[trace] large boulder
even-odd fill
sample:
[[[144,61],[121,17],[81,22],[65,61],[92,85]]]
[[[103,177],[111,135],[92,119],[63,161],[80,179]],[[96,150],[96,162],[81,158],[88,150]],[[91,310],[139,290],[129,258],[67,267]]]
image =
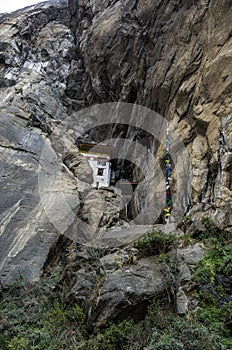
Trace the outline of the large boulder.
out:
[[[88,321],[89,325],[93,325],[95,327],[100,327],[119,319],[130,315],[136,319],[142,319],[146,311],[146,308],[153,299],[165,296],[170,287],[171,277],[168,272],[168,271],[162,268],[154,262],[154,258],[150,257],[139,261],[137,265],[129,265],[125,266],[121,269],[114,272],[107,276],[97,285],[89,302]]]

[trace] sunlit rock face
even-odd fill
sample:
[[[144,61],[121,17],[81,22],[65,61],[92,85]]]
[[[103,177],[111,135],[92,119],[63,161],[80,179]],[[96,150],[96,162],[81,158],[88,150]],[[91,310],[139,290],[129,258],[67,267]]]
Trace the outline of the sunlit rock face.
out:
[[[176,185],[179,179],[175,168],[173,179],[174,215],[176,220],[190,209],[193,216],[208,215],[216,222],[225,227],[232,226],[231,205],[231,157],[232,153],[231,74],[232,68],[231,45],[231,1],[225,0],[219,3],[217,0],[185,1],[176,0],[162,1],[139,0],[135,1],[97,1],[69,0],[71,15],[71,29],[75,33],[78,49],[77,57],[82,63],[85,74],[79,81],[75,76],[76,69],[72,69],[68,84],[68,91],[76,102],[72,107],[79,108],[80,95],[72,88],[78,80],[81,89],[85,91],[85,100],[81,99],[84,106],[102,102],[119,101],[134,103],[148,107],[159,113],[170,121],[170,126],[183,142],[190,156],[191,170],[191,195],[180,194]],[[135,217],[143,207],[145,221],[152,221],[152,212],[149,218],[146,214],[156,201],[155,190],[160,187],[160,176],[154,171],[147,180],[140,184],[134,196],[133,210]],[[164,156],[164,146],[153,148],[162,163]],[[128,137],[135,138],[137,133],[129,128],[124,131]],[[171,145],[175,149],[175,140]],[[181,192],[187,192],[184,186]],[[111,130],[113,136],[115,130]]]

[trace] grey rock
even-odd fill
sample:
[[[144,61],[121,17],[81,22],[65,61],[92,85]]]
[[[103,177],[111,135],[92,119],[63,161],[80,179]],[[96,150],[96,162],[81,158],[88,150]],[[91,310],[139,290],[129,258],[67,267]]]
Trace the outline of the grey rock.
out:
[[[185,263],[183,263],[178,266],[179,271],[178,276],[178,280],[180,284],[181,285],[185,284],[185,283],[190,281],[191,279],[191,272],[187,264]]]
[[[0,190],[1,195],[0,218],[1,233],[0,238],[0,254],[1,258],[0,275],[3,283],[10,284],[16,279],[23,278],[33,281],[38,280],[42,274],[44,265],[48,257],[50,250],[58,241],[61,233],[65,233],[70,224],[70,215],[59,203],[60,196],[58,188],[62,188],[63,197],[73,211],[78,210],[79,206],[79,198],[77,193],[75,180],[69,173],[62,171],[57,157],[56,163],[53,151],[53,157],[48,153],[41,154],[46,147],[46,142],[41,134],[27,127],[27,120],[10,116],[2,113],[0,132],[0,152],[1,158],[0,177],[1,181]]]
[[[79,180],[87,183],[92,184],[94,180],[93,177],[93,172],[86,158],[80,153],[79,152],[78,148],[73,148],[68,151],[64,156],[63,160],[64,162],[67,166]]]
[[[0,278],[3,284],[10,284],[17,280],[22,279],[37,281],[41,276],[50,252],[58,242],[61,235],[70,230],[72,215],[64,208],[64,202],[75,214],[79,209],[79,200],[76,181],[73,175],[64,168],[61,156],[57,153],[46,137],[56,125],[57,120],[64,118],[67,111],[59,99],[62,94],[59,89],[65,90],[65,81],[69,67],[63,54],[73,43],[73,37],[67,25],[69,16],[68,11],[61,4],[51,10],[49,4],[44,4],[39,7],[34,6],[8,15],[1,23],[1,38],[0,53],[1,61],[0,78],[2,82],[0,109],[1,116],[0,133],[0,193],[1,197],[0,214]],[[41,61],[40,51],[47,49],[47,55],[57,59],[52,62]],[[45,71],[50,66],[50,77]],[[61,187],[63,198],[59,192]]]
[[[119,215],[121,207],[121,198],[113,191],[106,189],[102,188],[98,190],[94,188],[89,188],[82,192],[81,197],[81,208],[77,219],[79,223],[78,227],[79,231],[79,236],[83,239],[79,241],[83,243],[93,244],[102,247],[104,243],[103,242],[106,229],[111,226],[119,220]]]
[[[179,315],[183,315],[187,313],[188,309],[188,299],[181,287],[180,286],[176,294],[176,302],[177,312]]]
[[[71,299],[76,302],[82,304],[83,302],[86,303],[90,297],[94,289],[97,280],[97,276],[95,271],[87,271],[84,269],[82,269],[77,272],[76,277],[76,282],[74,286],[72,288],[67,299]]]
[[[195,265],[203,258],[206,253],[206,248],[199,243],[197,243],[193,245],[186,248],[178,249],[177,250],[177,258],[180,262],[183,261],[188,265]]]
[[[163,233],[163,234],[168,236],[169,235],[173,235],[177,237],[180,237],[184,235],[184,233],[181,229],[177,228],[177,224],[175,223],[168,223],[164,224],[159,224],[153,225],[153,230],[159,231]]]
[[[114,253],[106,255],[100,259],[100,261],[103,267],[106,272],[111,272],[118,269],[122,268],[124,265],[128,264],[132,264],[136,262],[137,261],[138,253],[139,253],[137,249],[132,247],[130,247],[126,249],[121,249],[117,251]]]
[[[134,242],[148,232],[152,230],[152,226],[148,225],[130,225],[130,226],[123,227],[125,226],[114,227],[110,229],[107,230],[102,238],[102,245],[106,247],[110,247],[119,246],[121,247],[129,245]]]
[[[108,323],[112,323],[114,320],[118,319],[124,315],[130,315],[138,319],[144,317],[145,308],[154,298],[158,298],[166,292],[169,288],[170,278],[163,273],[161,267],[154,263],[154,259],[147,258],[139,261],[137,265],[125,266],[120,270],[118,270],[107,276],[105,280],[99,288],[97,295],[93,301],[92,299],[89,307],[88,322],[95,327],[101,327]]]

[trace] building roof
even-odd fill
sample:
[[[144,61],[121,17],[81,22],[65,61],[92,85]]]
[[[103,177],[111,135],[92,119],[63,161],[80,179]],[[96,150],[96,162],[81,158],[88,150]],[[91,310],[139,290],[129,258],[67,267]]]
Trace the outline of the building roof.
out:
[[[110,146],[88,143],[80,143],[78,146],[80,150],[80,152],[95,154],[99,155],[108,155],[112,158],[114,158],[115,152],[115,148]]]

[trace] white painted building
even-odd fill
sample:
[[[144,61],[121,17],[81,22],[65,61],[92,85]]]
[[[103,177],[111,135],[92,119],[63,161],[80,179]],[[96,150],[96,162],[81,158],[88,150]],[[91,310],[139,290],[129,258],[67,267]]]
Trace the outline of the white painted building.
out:
[[[111,167],[111,163],[110,159],[114,157],[114,148],[108,146],[95,144],[81,143],[79,145],[80,152],[88,159],[89,164],[93,170],[93,174],[94,180],[92,186],[97,188],[110,186],[112,180],[113,172],[111,173],[112,169]]]
[[[97,188],[110,186],[111,170],[110,156],[106,154],[99,154],[99,155],[92,153],[82,153],[88,160],[89,164],[91,167],[93,171],[94,182],[93,182],[92,186]]]

